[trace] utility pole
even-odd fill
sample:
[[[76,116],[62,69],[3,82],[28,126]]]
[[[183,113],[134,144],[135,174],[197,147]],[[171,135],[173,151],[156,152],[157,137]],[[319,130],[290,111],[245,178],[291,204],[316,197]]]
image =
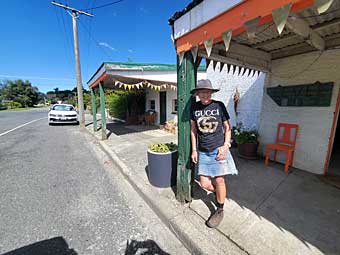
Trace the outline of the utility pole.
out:
[[[76,69],[77,89],[78,101],[79,119],[80,127],[85,127],[85,116],[84,112],[83,95],[83,90],[81,73],[80,62],[80,57],[78,43],[77,19],[79,16],[81,14],[93,17],[94,15],[88,13],[74,8],[69,7],[53,1],[52,4],[59,7],[63,8],[71,12],[70,14],[72,17],[73,28],[74,44],[74,50]]]

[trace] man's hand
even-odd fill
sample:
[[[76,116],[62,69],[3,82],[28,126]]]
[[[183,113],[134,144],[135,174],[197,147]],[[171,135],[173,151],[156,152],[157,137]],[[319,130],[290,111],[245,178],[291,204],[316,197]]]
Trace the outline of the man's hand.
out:
[[[218,153],[216,157],[216,160],[221,161],[219,160],[224,160],[226,159],[226,155],[228,150],[229,149],[227,145],[224,145],[218,148]]]
[[[198,154],[196,150],[192,152],[191,157],[193,163],[197,164],[198,158]]]

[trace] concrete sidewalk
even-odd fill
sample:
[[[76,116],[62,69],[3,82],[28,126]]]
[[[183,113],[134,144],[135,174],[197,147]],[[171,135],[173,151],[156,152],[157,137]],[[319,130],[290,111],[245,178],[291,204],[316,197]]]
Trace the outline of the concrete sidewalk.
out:
[[[177,202],[174,191],[170,188],[155,188],[149,182],[147,176],[147,147],[150,143],[159,142],[176,142],[177,136],[170,134],[158,129],[142,126],[128,126],[117,123],[107,123],[108,140],[98,142],[114,161],[128,180],[155,212],[178,237],[193,254],[340,254],[340,190],[325,184],[314,175],[298,170],[294,170],[287,175],[283,171],[282,165],[275,165],[265,168],[262,160],[255,161],[245,160],[234,156],[240,174],[235,177],[226,177],[228,185],[228,198],[225,204],[225,218],[217,230],[205,227],[205,221],[210,215],[214,207],[212,195],[208,195],[195,183],[194,188],[194,199],[191,204],[183,205]],[[92,118],[88,114],[87,118],[87,130],[100,140],[101,132],[93,133]]]

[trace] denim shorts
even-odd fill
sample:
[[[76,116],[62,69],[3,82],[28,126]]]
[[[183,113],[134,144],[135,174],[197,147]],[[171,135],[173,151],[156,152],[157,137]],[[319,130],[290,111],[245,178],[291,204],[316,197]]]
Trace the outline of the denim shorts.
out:
[[[209,152],[205,152],[199,151],[198,166],[198,175],[209,176],[211,177],[229,175],[229,174],[233,175],[237,175],[238,174],[238,170],[237,170],[233,159],[231,154],[229,150],[228,151],[225,160],[219,160],[221,161],[216,160],[217,155],[218,153],[218,149],[214,149],[216,150]]]

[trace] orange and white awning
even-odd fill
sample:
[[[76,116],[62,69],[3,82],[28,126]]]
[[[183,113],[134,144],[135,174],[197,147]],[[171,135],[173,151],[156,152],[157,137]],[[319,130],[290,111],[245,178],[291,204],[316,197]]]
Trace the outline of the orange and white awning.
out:
[[[242,46],[252,44],[247,55],[252,55],[255,59],[260,48],[256,46],[259,27],[264,27],[264,30],[275,28],[272,32],[276,33],[277,37],[291,33],[300,37],[311,46],[317,50],[324,50],[327,46],[325,41],[319,33],[314,30],[313,23],[308,18],[323,14],[329,10],[333,4],[334,0],[232,0],[228,1],[212,0],[204,0],[195,6],[179,15],[176,13],[173,18],[169,20],[173,27],[173,37],[175,41],[176,50],[180,59],[184,52],[190,51],[194,54],[198,51],[199,56],[213,59],[211,55],[213,47],[217,45],[227,52],[234,47],[242,48]],[[259,69],[266,70],[268,63],[259,63]],[[245,40],[233,40],[244,34],[248,35]],[[242,65],[242,60],[231,64]],[[305,17],[307,13],[312,13],[313,15]],[[205,54],[199,54],[201,50],[205,51]],[[236,50],[243,52],[245,48]],[[233,43],[239,43],[236,47]],[[254,64],[248,63],[250,67]],[[301,13],[308,9],[308,12]],[[324,20],[317,20],[316,23]],[[315,28],[320,30],[320,26]]]

